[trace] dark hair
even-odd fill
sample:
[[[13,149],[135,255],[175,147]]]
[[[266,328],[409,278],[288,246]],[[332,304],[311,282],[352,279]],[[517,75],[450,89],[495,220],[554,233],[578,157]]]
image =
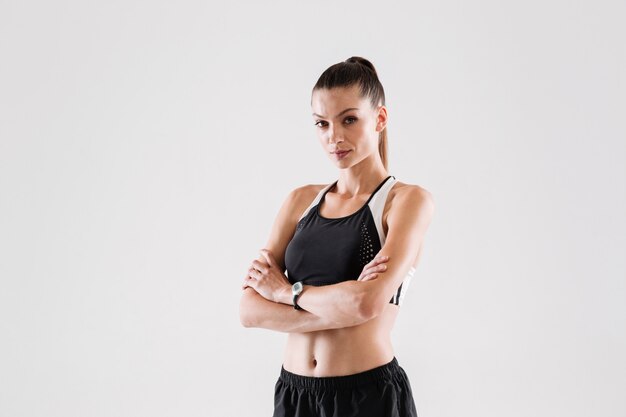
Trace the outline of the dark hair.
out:
[[[373,109],[380,105],[385,105],[385,93],[376,71],[372,63],[368,60],[359,56],[352,56],[344,61],[333,65],[327,68],[320,76],[313,88],[312,92],[318,89],[330,89],[336,87],[350,87],[358,83],[360,89],[361,97],[368,97]],[[379,134],[379,153],[385,169],[387,169],[387,128],[385,127]]]

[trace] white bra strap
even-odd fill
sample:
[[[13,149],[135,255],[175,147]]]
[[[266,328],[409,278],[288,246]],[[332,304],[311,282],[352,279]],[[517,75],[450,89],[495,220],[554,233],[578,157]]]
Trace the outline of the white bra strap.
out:
[[[383,212],[389,191],[398,180],[392,176],[385,183],[368,203],[378,232],[381,248],[385,244],[386,237],[383,230],[382,221]]]

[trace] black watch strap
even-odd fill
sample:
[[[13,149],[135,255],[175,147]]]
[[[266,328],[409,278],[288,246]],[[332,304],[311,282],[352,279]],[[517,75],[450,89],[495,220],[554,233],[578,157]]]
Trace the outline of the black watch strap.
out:
[[[293,303],[294,309],[298,310],[302,310],[302,309],[297,303],[297,299],[298,295],[294,295],[293,298]]]

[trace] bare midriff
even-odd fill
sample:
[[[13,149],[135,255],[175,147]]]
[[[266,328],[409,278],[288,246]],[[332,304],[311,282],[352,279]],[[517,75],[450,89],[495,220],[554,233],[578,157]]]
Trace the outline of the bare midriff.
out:
[[[301,333],[289,333],[283,363],[284,369],[295,374],[318,377],[350,375],[374,368],[388,363],[395,357],[391,341],[391,331],[399,311],[399,306],[389,303],[382,313],[376,317],[359,325],[337,329],[331,329]]]

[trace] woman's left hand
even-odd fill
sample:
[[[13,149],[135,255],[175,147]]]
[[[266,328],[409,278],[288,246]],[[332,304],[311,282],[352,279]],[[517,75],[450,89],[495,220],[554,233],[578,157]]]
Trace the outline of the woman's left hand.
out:
[[[261,253],[266,261],[254,260],[248,271],[248,275],[244,280],[242,288],[251,287],[255,289],[258,293],[268,300],[275,302],[280,302],[282,296],[291,291],[291,285],[287,278],[278,266],[273,256],[269,250],[265,249],[261,249]]]

